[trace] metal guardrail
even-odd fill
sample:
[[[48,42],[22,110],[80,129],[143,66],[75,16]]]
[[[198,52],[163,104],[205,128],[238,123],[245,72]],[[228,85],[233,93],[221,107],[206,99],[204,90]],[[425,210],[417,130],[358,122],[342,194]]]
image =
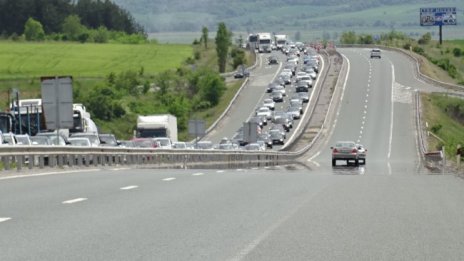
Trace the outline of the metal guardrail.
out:
[[[5,170],[16,168],[17,170],[50,167],[56,167],[60,168],[67,167],[110,166],[123,165],[147,165],[162,168],[186,168],[206,166],[211,164],[228,166],[230,164],[249,164],[258,163],[268,166],[272,166],[291,162],[296,156],[289,153],[275,152],[270,151],[266,152],[254,153],[250,151],[232,151],[210,150],[171,150],[131,148],[92,148],[61,146],[48,147],[38,146],[2,146],[0,149],[0,155],[1,161]]]

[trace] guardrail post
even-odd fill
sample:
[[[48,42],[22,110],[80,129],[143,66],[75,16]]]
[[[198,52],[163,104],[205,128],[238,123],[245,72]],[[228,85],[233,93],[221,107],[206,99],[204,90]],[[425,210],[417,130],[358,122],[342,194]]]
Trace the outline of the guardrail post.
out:
[[[58,159],[58,167],[62,168],[63,166],[63,156],[61,155],[57,155]]]
[[[24,160],[24,156],[22,155],[17,155],[15,156],[16,160],[17,169],[19,172],[22,168],[22,167]]]
[[[49,167],[55,167],[57,163],[56,155],[52,155],[54,154],[50,155],[49,156]]]
[[[45,156],[41,155],[38,157],[39,163],[39,168],[42,169],[44,168],[45,162]]]
[[[29,156],[28,168],[31,169],[34,167],[35,159],[34,155],[29,155],[28,158]]]
[[[4,166],[4,170],[10,170],[10,156],[4,156],[3,155],[2,160]]]

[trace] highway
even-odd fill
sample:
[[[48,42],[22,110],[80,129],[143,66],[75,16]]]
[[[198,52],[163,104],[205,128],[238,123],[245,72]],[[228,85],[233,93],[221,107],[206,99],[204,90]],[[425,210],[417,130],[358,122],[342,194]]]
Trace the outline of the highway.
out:
[[[461,220],[464,215],[464,181],[451,174],[437,175],[422,168],[416,142],[415,117],[412,100],[415,90],[428,91],[435,89],[413,77],[411,62],[405,56],[384,50],[381,59],[369,59],[369,49],[339,49],[350,64],[345,86],[334,99],[336,116],[326,140],[322,141],[304,159],[308,166],[296,165],[263,168],[176,170],[115,168],[94,169],[70,173],[65,171],[25,177],[0,177],[0,260],[461,260],[464,255],[464,224]],[[368,148],[367,165],[331,167],[330,146],[338,140],[358,140]],[[277,69],[263,67],[264,87]],[[233,133],[240,123],[231,119],[227,125]],[[256,103],[244,101],[241,107],[254,108]],[[263,94],[265,90],[256,90],[255,99]]]

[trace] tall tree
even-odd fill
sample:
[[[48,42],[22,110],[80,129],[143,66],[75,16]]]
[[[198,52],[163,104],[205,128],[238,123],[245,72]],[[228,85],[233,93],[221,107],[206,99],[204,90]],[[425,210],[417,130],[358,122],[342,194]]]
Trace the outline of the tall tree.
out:
[[[29,18],[26,23],[25,25],[24,34],[27,41],[40,41],[44,40],[45,36],[44,30],[42,24],[32,18]]]
[[[231,44],[231,35],[227,29],[225,24],[224,22],[220,22],[218,28],[215,40],[218,59],[219,72],[223,73],[225,71],[229,47]]]
[[[202,29],[202,38],[201,38],[204,43],[205,49],[207,49],[208,35],[209,30],[208,29],[205,25]]]
[[[69,15],[65,20],[62,27],[63,33],[67,36],[69,40],[76,40],[80,34],[84,31],[84,27],[81,23],[80,17],[76,15]]]

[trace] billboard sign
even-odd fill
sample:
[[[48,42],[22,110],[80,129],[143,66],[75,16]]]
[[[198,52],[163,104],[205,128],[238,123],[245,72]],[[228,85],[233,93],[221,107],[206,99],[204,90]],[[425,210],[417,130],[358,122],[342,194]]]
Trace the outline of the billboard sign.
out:
[[[420,26],[434,26],[453,25],[457,25],[456,12],[457,14],[456,7],[444,7],[440,8],[420,8]]]

